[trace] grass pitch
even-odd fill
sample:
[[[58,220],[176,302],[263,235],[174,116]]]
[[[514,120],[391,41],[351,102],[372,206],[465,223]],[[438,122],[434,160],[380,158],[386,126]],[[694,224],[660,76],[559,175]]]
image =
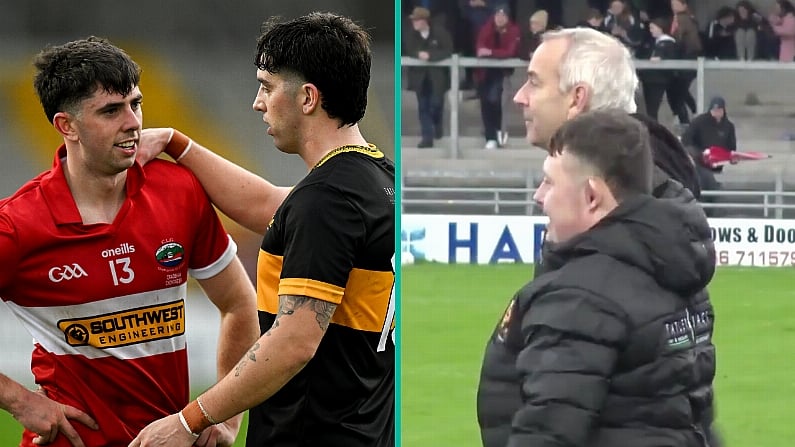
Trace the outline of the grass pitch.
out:
[[[482,357],[486,342],[511,297],[532,275],[532,265],[503,265],[489,266],[422,264],[403,267],[401,308],[402,396],[402,445],[414,447],[473,447],[481,445],[476,416],[476,393]],[[790,417],[795,397],[794,360],[792,352],[795,341],[795,271],[783,268],[725,268],[718,271],[710,287],[716,318],[715,343],[717,347],[718,366],[716,379],[717,423],[727,447],[742,446],[791,447],[795,438],[795,427]]]

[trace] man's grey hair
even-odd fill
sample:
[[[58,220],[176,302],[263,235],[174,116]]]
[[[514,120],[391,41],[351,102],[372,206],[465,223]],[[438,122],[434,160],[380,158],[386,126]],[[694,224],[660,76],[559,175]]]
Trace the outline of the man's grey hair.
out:
[[[584,84],[590,87],[591,95],[587,110],[619,109],[629,113],[635,113],[637,109],[635,98],[635,93],[638,87],[638,79],[632,57],[628,49],[617,39],[593,29],[582,27],[545,32],[542,37],[543,41],[558,39],[568,39],[569,45],[561,60],[559,68],[560,80],[559,90],[563,93],[568,92],[578,84]]]

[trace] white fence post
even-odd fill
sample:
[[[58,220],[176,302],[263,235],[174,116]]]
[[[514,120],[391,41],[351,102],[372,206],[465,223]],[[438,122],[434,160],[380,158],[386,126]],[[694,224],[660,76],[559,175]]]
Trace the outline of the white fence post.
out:
[[[704,112],[705,108],[705,68],[704,63],[705,59],[699,56],[698,61],[697,76],[696,80],[697,86],[697,113],[699,114]]]
[[[450,131],[451,133],[451,159],[459,159],[459,108],[461,91],[460,90],[460,68],[459,55],[455,52],[452,56],[451,77],[451,89],[452,95],[450,95],[451,101]]]

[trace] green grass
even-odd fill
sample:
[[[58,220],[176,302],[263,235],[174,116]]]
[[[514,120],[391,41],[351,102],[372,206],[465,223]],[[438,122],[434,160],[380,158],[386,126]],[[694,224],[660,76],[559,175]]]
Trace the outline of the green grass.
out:
[[[7,412],[0,410],[0,446],[5,447],[18,446],[21,439],[22,430],[22,426],[15,421]],[[245,436],[248,417],[248,414],[246,413],[237,438],[233,446],[236,447],[245,447]]]
[[[532,267],[525,265],[506,265],[488,266],[424,264],[403,267],[402,276],[402,424],[402,445],[414,447],[481,446],[476,416],[476,393],[482,356],[486,342],[514,292],[532,276]],[[790,269],[758,269],[726,268],[718,271],[710,289],[716,316],[715,342],[718,354],[718,371],[715,384],[718,409],[717,423],[728,447],[740,446],[789,447],[795,438],[795,425],[790,420],[792,401],[795,391],[794,361],[791,354],[795,341],[795,320],[792,309],[795,302],[794,272]]]

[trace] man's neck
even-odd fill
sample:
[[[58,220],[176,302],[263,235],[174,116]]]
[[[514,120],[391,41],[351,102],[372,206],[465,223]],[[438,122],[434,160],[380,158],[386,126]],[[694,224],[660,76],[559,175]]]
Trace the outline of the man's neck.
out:
[[[126,198],[126,187],[127,171],[111,176],[102,176],[88,172],[86,168],[75,162],[70,163],[68,156],[63,166],[64,173],[71,192],[84,224],[87,225],[99,223],[112,223]]]
[[[314,132],[309,132],[300,155],[310,170],[326,155],[336,148],[348,145],[354,145],[367,146],[368,142],[362,135],[358,125],[336,128],[336,122],[329,122],[324,128],[314,129]]]

